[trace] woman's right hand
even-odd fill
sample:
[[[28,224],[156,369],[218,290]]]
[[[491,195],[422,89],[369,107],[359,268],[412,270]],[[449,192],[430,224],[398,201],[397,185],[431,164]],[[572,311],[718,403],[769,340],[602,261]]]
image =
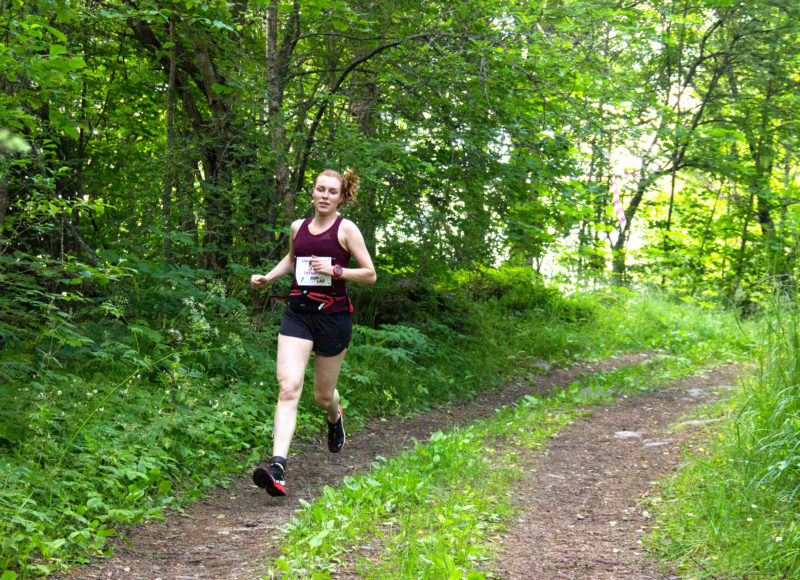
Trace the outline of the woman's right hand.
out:
[[[257,274],[253,274],[250,279],[251,287],[254,288],[261,288],[269,285],[269,280],[267,276]]]

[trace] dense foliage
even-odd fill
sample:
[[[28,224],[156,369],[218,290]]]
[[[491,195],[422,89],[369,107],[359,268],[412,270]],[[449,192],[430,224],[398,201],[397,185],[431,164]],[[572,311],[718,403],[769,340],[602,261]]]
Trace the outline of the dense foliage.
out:
[[[380,3],[246,1],[226,2],[10,0],[0,10],[0,253],[4,344],[24,344],[48,325],[64,342],[77,313],[101,309],[119,293],[116,281],[133,275],[148,292],[169,292],[169,277],[215,276],[236,289],[246,269],[265,268],[284,251],[286,226],[294,216],[306,214],[308,182],[322,166],[355,167],[363,178],[362,202],[351,211],[384,271],[402,271],[417,279],[455,268],[473,268],[510,258],[537,266],[554,259],[568,278],[594,277],[612,263],[617,274],[658,283],[688,294],[709,294],[744,304],[758,297],[761,277],[772,274],[783,285],[795,275],[798,233],[796,124],[797,111],[798,7],[790,1],[673,0],[624,6],[612,1]],[[611,211],[612,191],[620,192],[627,220],[620,228]],[[162,331],[162,319],[147,322]]]

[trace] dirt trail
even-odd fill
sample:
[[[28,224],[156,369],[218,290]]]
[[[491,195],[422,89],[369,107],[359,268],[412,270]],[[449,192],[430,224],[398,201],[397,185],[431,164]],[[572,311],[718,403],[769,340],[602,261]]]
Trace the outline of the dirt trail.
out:
[[[518,484],[514,490],[523,509],[503,542],[506,547],[493,566],[500,578],[661,578],[636,542],[648,527],[638,501],[652,490],[651,483],[678,464],[681,448],[692,429],[663,433],[691,408],[715,395],[714,388],[734,384],[736,370],[728,367],[655,393],[626,400],[622,404],[593,408],[591,416],[574,423],[550,443],[546,455],[533,451],[524,457],[531,476]],[[271,498],[252,484],[248,473],[188,509],[186,516],[169,513],[165,521],[142,524],[127,534],[130,545],[117,541],[114,557],[71,569],[63,579],[251,579],[265,573],[265,563],[258,558],[275,543],[273,539],[300,506],[300,500],[313,501],[325,485],[338,486],[344,477],[365,471],[376,456],[390,457],[411,446],[414,440],[425,440],[434,432],[490,416],[495,409],[528,394],[545,393],[573,382],[581,376],[641,362],[647,355],[627,355],[613,359],[551,370],[532,384],[520,381],[506,385],[503,390],[484,393],[471,401],[401,419],[374,420],[358,433],[348,433],[348,444],[340,455],[328,454],[321,432],[318,442],[294,445],[287,472],[288,498]],[[640,436],[620,439],[615,432],[636,431]]]
[[[698,376],[694,376],[651,394],[625,399],[619,404],[591,408],[591,415],[570,425],[548,444],[546,456],[530,451],[524,458],[526,466],[533,471],[531,477],[519,482],[514,489],[521,510],[514,528],[510,529],[503,541],[506,547],[494,568],[500,578],[653,579],[678,578],[648,557],[640,542],[652,525],[644,497],[658,495],[657,481],[667,473],[673,471],[682,459],[684,449],[698,444],[702,437],[693,439],[710,422],[686,420],[685,416],[692,408],[726,394],[737,384],[740,367],[729,365]]]

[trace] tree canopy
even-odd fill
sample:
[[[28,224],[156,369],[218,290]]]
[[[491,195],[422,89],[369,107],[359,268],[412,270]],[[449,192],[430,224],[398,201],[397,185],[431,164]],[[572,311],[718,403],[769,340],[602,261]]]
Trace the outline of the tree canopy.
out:
[[[309,212],[309,183],[322,168],[354,168],[362,176],[362,197],[348,213],[359,224],[380,269],[417,280],[456,270],[476,270],[509,261],[538,269],[549,259],[567,280],[612,274],[622,281],[654,282],[682,293],[748,302],[765,275],[787,284],[795,277],[797,256],[798,7],[788,0],[753,3],[735,0],[475,2],[212,1],[134,1],[8,0],[0,5],[0,249],[4,341],[16,339],[20,328],[34,329],[56,310],[70,312],[88,298],[112,295],[136,272],[155,281],[203,273],[237,285],[249,269],[264,268],[285,251],[288,223]],[[627,220],[621,227],[613,211],[612,196],[618,190]]]

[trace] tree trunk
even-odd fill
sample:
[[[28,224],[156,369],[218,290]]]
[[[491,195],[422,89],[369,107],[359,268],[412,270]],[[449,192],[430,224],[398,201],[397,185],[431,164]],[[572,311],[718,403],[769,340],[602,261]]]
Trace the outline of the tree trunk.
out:
[[[722,194],[722,186],[720,186],[717,192],[713,206],[710,214],[706,221],[703,235],[696,259],[695,266],[695,273],[692,280],[690,295],[694,295],[698,281],[701,275],[702,269],[702,262],[705,250],[705,246],[709,236],[711,227],[716,210],[716,208]]]
[[[729,297],[730,301],[734,301],[736,293],[740,285],[744,270],[748,228],[749,228],[749,222],[752,211],[755,194],[751,189],[746,210],[744,213],[744,218],[742,227],[741,240],[739,249],[737,262],[735,266],[735,273],[734,282]]]
[[[186,160],[179,164],[182,175],[175,173],[176,177],[176,199],[178,207],[178,214],[177,218],[181,232],[191,237],[193,244],[194,252],[199,252],[200,244],[196,211],[197,201],[194,196],[196,175],[199,181],[199,170],[196,160]],[[198,256],[194,255],[196,261]]]
[[[233,229],[230,190],[232,182],[232,162],[228,153],[235,140],[236,132],[230,121],[230,109],[224,98],[214,87],[225,84],[225,79],[219,76],[207,47],[189,27],[186,32],[192,41],[192,46],[201,80],[201,86],[207,99],[211,113],[211,119],[204,128],[214,139],[203,148],[203,167],[207,185],[205,197],[205,212],[206,230],[203,238],[202,267],[217,272],[226,267],[233,241]]]
[[[8,190],[8,173],[5,169],[0,177],[0,236],[3,230],[8,207],[10,202]]]
[[[673,165],[672,169],[670,195],[668,209],[667,219],[663,233],[663,255],[662,264],[666,267],[667,260],[672,248],[669,238],[671,227],[671,223],[674,206],[677,168]],[[666,283],[666,268],[662,267],[661,287],[663,288]]]
[[[640,170],[636,192],[625,210],[626,221],[625,225],[612,248],[612,257],[613,275],[620,281],[625,278],[626,270],[626,255],[625,244],[627,240],[627,235],[631,227],[632,220],[635,215],[642,200],[644,193],[653,181],[654,177],[649,174],[647,165],[643,164]]]
[[[61,243],[63,255],[63,229],[66,228],[68,230],[78,247],[83,253],[90,265],[94,267],[98,267],[99,263],[98,257],[88,244],[85,242],[75,226],[71,222],[65,214],[61,219],[62,230],[61,233],[62,239]],[[62,259],[64,259],[62,254]]]
[[[281,62],[282,57],[286,58],[286,53],[278,50],[278,0],[272,0],[265,10],[264,20],[265,26],[265,43],[266,85],[271,151],[274,165],[275,183],[277,194],[284,208],[286,223],[291,223],[295,216],[294,193],[290,185],[290,173],[286,163],[286,157],[285,128],[282,107],[285,80],[283,74],[285,63]],[[298,8],[295,2],[290,22],[297,18]]]
[[[200,158],[203,165],[203,176],[197,178],[204,182],[203,192],[205,199],[202,216],[205,222],[205,229],[202,239],[198,239],[199,254],[197,260],[197,266],[217,271],[225,267],[233,237],[233,227],[229,195],[233,172],[232,161],[227,151],[236,143],[237,129],[231,125],[232,118],[225,95],[217,92],[215,85],[225,85],[225,79],[218,75],[207,45],[203,43],[198,30],[185,25],[180,29],[191,42],[192,50],[188,52],[176,33],[177,56],[175,80],[175,91],[180,94],[183,113],[191,123],[193,131],[202,137],[203,144]],[[147,21],[139,20],[130,23],[136,39],[145,47],[151,50],[168,75],[171,68],[170,59]],[[208,100],[210,119],[205,119],[195,100],[194,92],[189,83],[190,78]]]
[[[173,16],[169,21],[169,32],[171,45],[166,108],[166,132],[167,140],[166,163],[163,194],[162,199],[163,237],[163,250],[165,265],[169,266],[171,262],[171,240],[169,236],[170,230],[171,201],[175,171],[174,164],[174,118],[175,98],[176,64],[175,25]]]

